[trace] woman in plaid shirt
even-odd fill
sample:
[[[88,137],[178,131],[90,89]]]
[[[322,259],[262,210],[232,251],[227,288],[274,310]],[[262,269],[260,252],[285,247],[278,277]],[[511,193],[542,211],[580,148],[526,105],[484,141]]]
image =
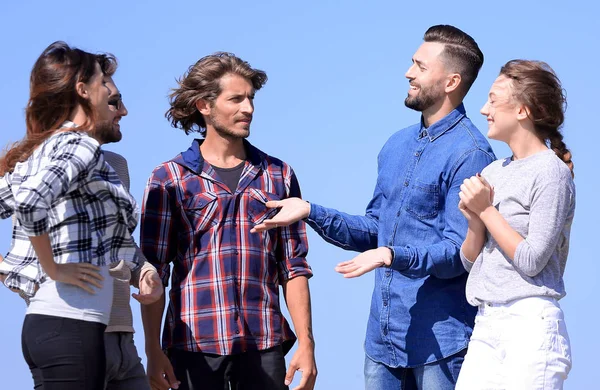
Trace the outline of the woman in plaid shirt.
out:
[[[135,202],[112,169],[105,161],[100,146],[106,132],[113,127],[116,108],[109,105],[105,74],[111,75],[116,67],[116,60],[111,55],[95,55],[70,47],[61,41],[49,46],[36,61],[31,74],[30,97],[26,112],[27,133],[24,139],[12,147],[0,160],[0,217],[7,218],[15,213],[17,219],[9,252],[0,266],[7,287],[23,291],[30,299],[22,331],[23,353],[32,373],[36,388],[53,389],[103,389],[105,373],[104,332],[109,319],[112,300],[113,284],[108,275],[109,263],[123,259],[133,271],[137,268],[138,259],[131,234],[136,227],[138,214]]]

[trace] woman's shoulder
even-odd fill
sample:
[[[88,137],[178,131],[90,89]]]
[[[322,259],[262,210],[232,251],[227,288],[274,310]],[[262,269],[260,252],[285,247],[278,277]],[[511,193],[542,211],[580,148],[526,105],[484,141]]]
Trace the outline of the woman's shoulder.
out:
[[[78,131],[75,129],[62,130],[60,129],[53,133],[48,139],[47,142],[50,142],[60,144],[72,143],[73,144],[87,144],[92,145],[96,147],[100,146],[97,140],[92,137],[86,132],[82,131]]]
[[[100,145],[98,141],[85,132],[73,130],[68,130],[64,131],[58,131],[51,135],[37,150],[38,154],[52,158],[58,156],[62,158],[76,156],[83,160],[96,159],[100,153]]]
[[[544,181],[572,181],[572,173],[570,169],[564,161],[556,155],[553,151],[546,152],[534,161],[532,161],[534,170],[538,179]]]

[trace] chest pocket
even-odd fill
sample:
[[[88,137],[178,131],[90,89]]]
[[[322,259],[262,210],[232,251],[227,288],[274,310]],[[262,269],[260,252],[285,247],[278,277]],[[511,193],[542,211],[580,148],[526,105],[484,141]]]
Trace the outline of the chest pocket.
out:
[[[271,193],[252,188],[249,189],[248,206],[248,213],[251,221],[255,224],[260,224],[266,219],[270,218],[277,214],[278,209],[274,208],[272,209],[265,206],[268,201],[274,201],[281,200],[281,197],[276,194]]]
[[[216,194],[212,192],[205,192],[186,199],[183,202],[183,207],[185,215],[195,231],[205,231],[211,228],[217,224],[217,209],[218,203]]]
[[[405,208],[406,211],[421,220],[436,218],[440,209],[440,185],[423,183],[416,180],[412,184]]]

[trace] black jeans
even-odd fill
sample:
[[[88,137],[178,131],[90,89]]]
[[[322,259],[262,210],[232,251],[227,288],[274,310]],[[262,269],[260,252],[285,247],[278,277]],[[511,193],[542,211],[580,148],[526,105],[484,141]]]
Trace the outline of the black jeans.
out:
[[[284,384],[286,371],[284,355],[282,347],[278,346],[264,351],[251,351],[239,354],[225,356],[184,351],[173,349],[169,350],[169,354],[177,380],[182,381],[179,390],[228,390],[231,383],[231,390],[285,390],[289,388]]]
[[[22,333],[22,347],[24,357],[32,373],[34,384],[34,389],[53,390],[102,390],[104,386],[104,379],[106,367],[106,362],[104,346],[104,332],[106,325],[99,323],[45,315],[31,314],[25,316]]]

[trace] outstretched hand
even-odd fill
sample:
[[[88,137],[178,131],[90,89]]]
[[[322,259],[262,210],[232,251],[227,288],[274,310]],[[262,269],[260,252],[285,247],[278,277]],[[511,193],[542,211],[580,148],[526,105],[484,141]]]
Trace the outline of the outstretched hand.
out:
[[[290,198],[278,201],[270,201],[266,203],[266,208],[279,208],[279,212],[271,218],[265,220],[251,229],[251,233],[262,232],[273,228],[284,227],[288,226],[305,218],[307,218],[310,212],[310,204],[307,202],[299,198]]]
[[[352,260],[340,263],[335,267],[335,271],[344,275],[345,278],[351,278],[360,276],[377,268],[383,266],[387,266],[391,265],[393,258],[391,250],[386,247],[380,247],[375,249],[369,250],[362,253],[357,256]]]

